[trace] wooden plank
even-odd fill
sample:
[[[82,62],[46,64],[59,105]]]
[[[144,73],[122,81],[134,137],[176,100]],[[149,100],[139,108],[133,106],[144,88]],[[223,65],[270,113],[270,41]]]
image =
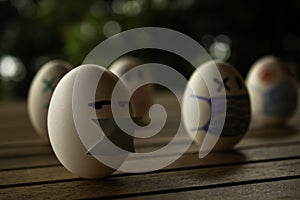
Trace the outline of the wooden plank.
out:
[[[0,149],[11,148],[16,148],[32,146],[42,146],[49,145],[48,139],[47,139],[37,138],[39,139],[34,139],[27,141],[29,140],[21,141],[12,141],[4,142],[0,143]]]
[[[187,160],[191,160],[191,163],[195,163],[199,164],[207,162],[208,165],[212,164],[212,161],[215,164],[220,163],[220,164],[238,160],[241,161],[248,161],[262,159],[270,159],[286,157],[291,157],[298,156],[300,151],[300,147],[299,143],[293,143],[291,144],[287,144],[272,146],[261,146],[258,148],[245,148],[235,151],[223,152],[225,153],[219,152],[211,153],[206,159],[202,159],[200,163],[194,161],[199,159],[197,157],[198,151],[198,147],[194,145],[184,154],[186,155],[177,161],[183,161],[182,165],[190,162]],[[37,151],[35,154],[30,154],[26,156],[6,157],[0,158],[0,170],[14,169],[18,169],[28,167],[39,167],[51,165],[55,164],[59,164],[55,157],[52,153],[40,155]],[[161,155],[160,157],[154,158],[145,157],[140,159],[152,159],[154,160],[161,159],[165,156],[170,157],[173,155]],[[227,159],[219,159],[223,157]],[[30,151],[29,153],[34,153]]]
[[[299,147],[300,135],[298,129],[291,127],[283,127],[254,130],[250,130],[248,135],[237,145],[237,152],[215,153],[201,160],[196,157],[198,148],[194,145],[187,153],[174,163],[162,170],[147,174],[128,174],[118,173],[104,180],[94,181],[82,180],[66,171],[52,154],[48,145],[41,144],[38,135],[33,131],[26,114],[25,105],[21,103],[19,107],[12,105],[11,109],[7,106],[4,114],[0,108],[0,148],[0,180],[0,196],[5,198],[24,197],[56,198],[92,198],[112,196],[119,197],[140,196],[180,191],[181,192],[193,192],[202,191],[213,188],[227,188],[253,185],[289,179],[298,178],[299,174]],[[178,110],[172,110],[173,104],[167,99],[161,99],[171,111],[169,116],[171,121],[163,134],[145,141],[137,140],[137,147],[145,151],[150,151],[154,148],[161,146],[167,143],[174,132]],[[147,157],[129,160],[133,164],[144,159],[151,160],[162,159],[173,155],[164,155],[152,159]],[[251,192],[243,193],[250,197]],[[18,124],[14,123],[16,119],[20,120]],[[273,194],[271,189],[269,194]],[[33,146],[27,145],[31,143]]]
[[[228,199],[228,200],[235,199],[281,199],[289,200],[288,199],[294,200],[300,198],[300,179],[289,179],[287,180],[277,180],[272,182],[252,183],[247,184],[243,185],[233,185],[235,186],[227,185],[221,185],[220,187],[206,188],[198,188],[200,189],[193,188],[189,191],[172,191],[172,193],[154,194],[145,195],[136,197],[123,198],[121,199],[133,200],[137,200],[141,199],[146,200],[170,200],[168,199],[177,200],[188,199],[192,200],[207,199],[213,200]],[[222,197],[221,199],[220,194]]]
[[[4,103],[0,104],[0,133],[2,132],[1,128],[4,127],[12,127],[16,126],[23,127],[28,127],[32,126],[30,125],[28,116],[27,111],[26,102],[22,101],[18,102],[14,102]]]
[[[1,122],[0,127],[0,132],[2,132],[4,128],[5,129],[10,128],[19,127],[23,129],[24,128],[32,129],[32,125],[29,123],[29,119],[27,119],[27,116],[21,115],[18,114],[20,113],[13,113],[11,117],[10,118],[1,116],[0,117]]]
[[[44,155],[36,156],[24,157],[10,158],[0,159],[0,171],[7,170],[21,169],[28,168],[34,168],[38,167],[51,166],[55,165],[56,166],[60,165],[59,161],[57,159],[54,155],[50,154],[51,155]]]
[[[40,139],[40,136],[36,133],[34,131],[25,129],[26,130],[19,129],[21,128],[17,128],[14,130],[6,130],[5,132],[1,132],[0,137],[0,144],[2,143],[15,142],[22,141],[26,141]]]
[[[300,141],[300,131],[291,128],[291,127],[287,128],[283,127],[284,128],[270,129],[272,128],[267,129],[257,130],[250,130],[248,134],[240,141],[235,148],[246,147],[253,147],[263,145],[273,145],[292,142]],[[45,140],[36,133],[31,129],[24,129],[17,127],[13,129],[7,129],[3,132],[0,132],[0,149],[2,145],[8,146],[8,144],[15,145],[15,143],[23,143],[21,142],[27,143],[31,140],[35,141],[40,139],[41,140]],[[169,142],[176,132],[173,128],[166,128],[163,132],[156,136],[151,138],[145,139],[136,139],[135,143],[138,148],[140,147],[157,145],[163,146]],[[186,136],[185,136],[178,139],[182,141],[182,143],[190,139]]]
[[[78,177],[74,175],[69,172],[62,166],[53,166],[49,167],[43,167],[31,169],[16,170],[12,170],[1,172],[0,173],[0,178],[1,176],[0,183],[0,188],[6,186],[16,186],[22,184],[29,183],[33,184],[32,183],[36,184],[40,182],[49,182],[53,181],[64,180],[64,181],[72,179],[72,180],[76,179],[80,179]]]
[[[8,102],[3,102],[0,104],[1,106],[1,111],[0,113],[7,111],[18,110],[23,109],[21,110],[26,110],[26,101],[6,101]]]
[[[37,185],[31,185],[6,188],[0,189],[0,196],[6,198],[37,198],[42,199],[46,197],[52,199],[97,198],[118,197],[126,195],[142,195],[145,193],[158,193],[167,192],[170,190],[187,190],[190,188],[197,188],[223,184],[233,184],[238,185],[247,182],[256,183],[254,182],[271,181],[275,176],[278,180],[300,175],[300,159],[288,160],[271,162],[255,163],[244,165],[237,165],[209,168],[186,169],[174,172],[173,171],[153,173],[140,175],[141,174],[126,176],[114,176],[109,178],[96,181],[85,180],[67,181],[44,182]]]
[[[26,106],[26,102],[15,102],[11,103],[7,103],[0,106],[0,118],[6,119],[4,124],[0,119],[1,124],[0,127],[0,144],[15,141],[17,142],[35,140],[40,138],[38,134],[36,134],[30,124],[27,114]],[[239,143],[237,147],[242,147],[258,145],[263,145],[292,142],[296,141],[300,141],[300,133],[295,127],[295,125],[299,126],[298,120],[296,124],[295,119],[300,119],[300,110],[291,121],[294,126],[278,127],[274,128],[260,129],[249,130],[247,136]],[[153,144],[167,144],[174,135],[176,131],[177,119],[181,111],[177,108],[176,110],[176,102],[173,97],[169,94],[159,93],[157,98],[155,101],[164,105],[169,112],[168,121],[169,122],[167,126],[159,137],[153,137],[146,140],[144,139],[136,139],[136,146],[144,146],[148,144],[152,145]],[[7,122],[10,122],[10,125],[7,125]],[[21,119],[16,121],[16,118]],[[271,133],[272,135],[272,140],[271,137]]]
[[[250,149],[244,149],[239,151],[219,152],[212,153],[202,159],[198,159],[198,152],[193,152],[186,154],[166,168],[170,169],[199,166],[214,166],[230,164],[242,164],[256,162],[261,162],[275,160],[291,158],[300,157],[300,144],[295,144],[293,145],[287,145],[279,147],[278,146],[270,147],[265,147]],[[136,162],[135,160],[131,162]]]
[[[285,127],[270,128],[256,129],[252,130],[254,129],[249,130],[245,137],[237,144],[235,148],[245,148],[259,146],[265,145],[264,146],[270,145],[274,145],[282,143],[288,143],[299,142],[300,140],[300,131],[294,127],[288,126],[283,126]]]
[[[45,154],[51,154],[52,150],[47,140],[36,139],[34,140],[27,140],[12,142],[8,142],[0,144],[0,158],[9,157],[29,156],[33,156]],[[270,136],[262,139],[255,137],[250,136],[243,139],[240,144],[239,144],[234,148],[237,150],[248,148],[255,148],[263,146],[267,147],[270,146],[281,146],[287,144],[291,144],[300,143],[300,134],[297,134],[292,137],[275,137],[271,138]],[[135,142],[136,150],[138,152],[150,152],[166,145],[170,141],[165,138],[156,138],[154,139],[150,139],[142,142],[140,141]],[[190,149],[197,151],[200,146],[193,144]],[[178,142],[178,146],[179,145],[188,139],[183,138]]]
[[[10,148],[0,148],[0,158],[11,158],[28,156],[43,155],[48,155],[52,153],[52,147],[51,149],[50,145],[44,145],[42,146],[38,145],[36,146],[30,146]]]
[[[300,142],[300,131],[296,131],[292,128],[286,129],[284,126],[283,128],[273,129],[268,129],[250,130],[247,134],[233,149],[249,148],[253,148],[261,146],[271,146],[291,143]],[[163,134],[159,137],[155,137],[147,139],[148,140],[142,139],[136,139],[135,143],[137,147],[150,147],[163,146],[169,143],[171,139],[174,135],[174,130],[169,129]],[[185,136],[177,139],[183,143],[191,139]]]
[[[218,166],[233,165],[252,163],[264,162],[268,162],[276,160],[293,158],[300,157],[300,145],[296,144],[297,145],[284,146],[279,148],[277,147],[273,147],[269,148],[267,147],[256,149],[247,149],[240,152],[236,152],[218,153],[211,154],[203,159],[199,159],[197,156],[197,152],[186,154],[176,161],[161,171],[166,171],[177,170],[185,168],[214,167]],[[6,186],[19,184],[34,183],[49,181],[69,179],[71,177],[75,178],[77,176],[72,176],[57,162],[57,166],[43,167],[28,169],[28,168],[16,170],[0,171],[0,177],[2,177],[2,180],[0,180],[0,186]],[[134,165],[138,165],[144,159],[139,159],[137,160],[128,160]],[[146,160],[152,162],[158,161],[159,159],[163,159],[163,157],[158,158],[143,158]],[[122,172],[118,172],[114,174],[122,174]],[[53,164],[53,159],[51,163],[48,164]]]

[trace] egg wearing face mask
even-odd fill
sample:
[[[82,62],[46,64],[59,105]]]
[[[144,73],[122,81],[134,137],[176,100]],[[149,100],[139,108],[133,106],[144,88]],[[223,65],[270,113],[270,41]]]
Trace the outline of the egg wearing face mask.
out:
[[[290,70],[287,65],[274,56],[267,56],[261,58],[253,64],[248,74],[246,81],[249,91],[250,95],[253,118],[252,119],[254,126],[258,126],[281,125],[287,123],[289,119],[293,116],[297,108],[298,100],[298,84],[294,74]]]

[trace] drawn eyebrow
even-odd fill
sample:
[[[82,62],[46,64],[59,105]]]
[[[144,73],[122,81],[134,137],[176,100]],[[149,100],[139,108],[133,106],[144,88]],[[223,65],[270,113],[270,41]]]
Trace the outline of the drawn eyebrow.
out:
[[[105,105],[111,105],[111,101],[107,100],[103,100],[101,101],[93,102],[88,104],[89,107],[93,107],[95,109],[102,109],[102,106]]]

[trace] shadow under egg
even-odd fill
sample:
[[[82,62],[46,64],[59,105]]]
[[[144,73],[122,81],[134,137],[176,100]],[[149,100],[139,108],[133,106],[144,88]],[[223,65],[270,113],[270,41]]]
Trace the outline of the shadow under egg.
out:
[[[297,134],[298,134],[299,130],[297,127],[290,125],[282,125],[280,126],[270,126],[258,127],[254,127],[250,128],[247,134],[249,137],[262,138],[260,139],[270,138],[270,135],[274,140],[274,138],[278,139],[283,138],[292,137]]]
[[[218,151],[210,152],[208,155],[201,159],[199,159],[198,155],[198,151],[194,152],[189,152],[173,163],[167,168],[177,167],[177,169],[180,165],[182,169],[191,169],[195,170],[200,173],[193,174],[192,178],[201,178],[205,177],[207,179],[215,178],[224,176],[224,177],[234,173],[242,166],[240,164],[246,161],[246,156],[242,153],[236,150],[228,150],[226,151],[222,151],[216,152]],[[221,170],[216,173],[211,173],[210,170],[214,171],[219,168]],[[225,171],[223,167],[227,169]]]

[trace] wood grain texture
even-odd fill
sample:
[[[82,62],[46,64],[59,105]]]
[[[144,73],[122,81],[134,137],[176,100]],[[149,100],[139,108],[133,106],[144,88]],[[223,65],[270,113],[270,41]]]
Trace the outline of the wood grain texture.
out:
[[[299,156],[300,152],[300,143],[290,143],[292,144],[287,144],[271,146],[261,146],[257,148],[246,148],[235,151],[223,152],[225,153],[219,152],[212,153],[205,158],[200,160],[197,156],[198,151],[198,147],[194,145],[179,159],[174,163],[170,166],[181,167],[179,166],[203,165],[222,164],[226,163],[239,162],[245,162],[257,160],[270,159],[282,158]],[[36,152],[36,154],[31,154],[26,156],[6,157],[0,158],[0,171],[17,169],[30,168],[43,167],[47,166],[60,165],[56,158],[52,153],[41,154],[40,152]],[[144,157],[145,158],[140,157],[141,160],[149,160],[156,161],[165,157],[169,157],[173,155],[162,155],[159,157],[154,158]],[[139,160],[137,161],[132,160],[129,162],[139,162]]]
[[[292,160],[276,161],[272,162],[254,163],[243,165],[237,165],[208,168],[185,169],[181,170],[143,174],[114,176],[109,178],[96,181],[83,180],[42,183],[38,185],[33,185],[16,187],[4,188],[0,190],[0,196],[4,196],[8,198],[33,198],[42,199],[46,197],[50,199],[83,198],[117,197],[129,195],[142,195],[145,193],[155,193],[171,192],[174,190],[187,190],[191,188],[198,188],[224,184],[233,184],[238,185],[247,182],[251,183],[256,182],[270,181],[275,177],[278,179],[283,179],[300,176],[300,159],[294,159]]]
[[[175,191],[172,193],[155,194],[151,194],[135,197],[121,198],[128,200],[141,200],[139,199],[148,200],[170,200],[168,199],[177,200],[188,199],[193,200],[206,199],[215,200],[226,199],[224,200],[241,199],[247,199],[251,200],[256,199],[289,199],[294,200],[300,198],[300,191],[299,189],[300,185],[300,181],[296,179],[285,180],[268,182],[256,183],[252,183],[241,185],[228,186],[224,185],[219,187],[199,189],[192,189],[189,191]]]
[[[111,176],[101,180],[84,180],[68,172],[59,162],[54,155],[46,138],[42,138],[34,132],[27,115],[25,102],[13,102],[0,105],[0,199],[18,199],[23,198],[46,199],[67,199],[92,198],[113,199],[117,198],[128,199],[245,199],[300,199],[300,129],[300,110],[286,127],[251,128],[241,142],[237,145],[233,151],[212,153],[203,159],[197,157],[199,146],[193,144],[185,154],[173,163],[165,168],[154,172],[142,174],[128,174],[121,172],[117,172]],[[177,130],[180,111],[173,97],[169,95],[163,95],[156,101],[164,105],[168,112],[168,122],[162,131],[154,137],[147,139],[136,139],[135,145],[138,152],[149,152],[168,144]],[[134,165],[138,165],[142,162],[154,162],[174,156],[179,152],[174,151],[169,154],[160,155],[155,157],[143,156],[138,156],[127,161]],[[189,140],[188,137],[181,137],[176,146]]]
[[[271,148],[262,147],[258,149],[248,149],[238,152],[218,153],[214,153],[203,159],[199,159],[197,156],[197,152],[190,152],[184,155],[179,159],[167,167],[162,170],[177,170],[185,168],[206,167],[214,167],[228,165],[233,165],[254,163],[277,160],[281,159],[288,159],[298,157],[300,158],[300,144],[295,144],[293,145],[271,147]],[[7,168],[11,170],[4,170],[0,171],[0,187],[9,187],[14,185],[27,184],[25,183],[37,184],[44,181],[55,181],[73,178],[79,178],[73,175],[72,175],[60,165],[58,161],[53,163],[55,161],[55,157],[53,155],[53,159],[44,159],[49,161],[45,164],[44,162],[45,166],[41,166],[40,167],[41,163],[36,163],[39,165],[31,168],[26,167],[21,169],[17,169]],[[155,162],[159,159],[163,159],[165,157],[160,157],[158,158],[145,158],[145,161]],[[137,165],[142,160],[129,160],[133,165]],[[124,174],[121,172],[117,172],[114,174]],[[56,166],[52,166],[56,164]]]
[[[4,159],[0,159],[0,171],[9,170],[21,169],[28,168],[33,168],[47,166],[60,165],[59,161],[57,159],[54,155],[50,154],[52,155],[33,156],[27,157],[8,158]]]

